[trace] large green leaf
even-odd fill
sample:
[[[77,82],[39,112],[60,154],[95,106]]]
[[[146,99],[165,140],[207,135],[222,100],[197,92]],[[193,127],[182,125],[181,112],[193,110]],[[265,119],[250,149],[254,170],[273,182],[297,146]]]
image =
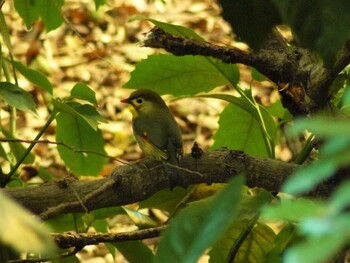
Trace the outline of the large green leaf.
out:
[[[257,224],[247,236],[244,241],[240,246],[234,259],[234,263],[246,263],[265,262],[267,256],[269,251],[273,248],[275,236],[274,232],[267,226],[263,224]],[[234,243],[240,236],[241,232],[245,230],[245,229],[249,223],[247,220],[236,222],[226,231],[224,237],[219,240],[215,246],[214,246],[209,254],[210,256],[210,263],[215,263],[228,262],[227,259],[228,254],[232,248],[235,244]]]
[[[50,31],[55,29],[62,25],[64,21],[61,8],[63,6],[64,0],[54,0],[50,1],[44,0],[33,0],[36,10],[39,14],[42,19],[44,24],[47,31]]]
[[[0,209],[1,213],[0,236],[0,243],[8,245],[15,249],[22,254],[23,251],[46,254],[44,256],[54,256],[55,252],[55,247],[52,239],[49,233],[50,229],[42,226],[40,221],[30,213],[13,200],[7,197],[4,193],[0,191]]]
[[[236,219],[225,233],[214,245],[209,253],[211,263],[227,262],[227,258],[230,252],[234,248],[237,252],[234,262],[255,262],[254,259],[259,258],[262,262],[264,258],[266,258],[268,253],[272,247],[275,235],[271,229],[263,224],[259,224],[254,227],[256,220],[256,216],[260,213],[261,209],[267,205],[273,198],[272,194],[266,191],[263,191],[254,196],[246,194],[242,196],[242,200],[239,206],[238,215]],[[245,231],[249,231],[249,226],[252,226],[252,230],[248,234],[242,244],[239,243]]]
[[[9,82],[0,82],[0,96],[10,105],[20,110],[27,112],[36,113],[34,100],[30,94],[22,89],[16,85]]]
[[[60,215],[51,219],[47,220],[44,224],[49,226],[53,231],[54,232],[60,232],[75,231],[78,233],[83,232],[85,229],[84,223],[82,219],[83,213],[68,213],[70,214],[66,214]]]
[[[227,147],[234,150],[238,150],[243,151],[248,154],[255,156],[264,157],[270,157],[270,152],[263,133],[260,124],[251,114],[244,110],[239,106],[231,104],[226,107],[220,116],[219,124],[219,128],[216,132],[214,136],[214,143],[212,147],[213,149],[221,147]]]
[[[197,95],[197,97],[214,98],[224,100],[231,103],[232,104],[237,106],[245,111],[253,117],[257,122],[262,123],[266,126],[267,131],[268,135],[272,138],[274,138],[276,132],[277,126],[271,115],[269,113],[265,108],[259,105],[259,109],[261,113],[261,117],[258,111],[256,107],[255,107],[250,103],[246,100],[240,97],[236,97],[231,95],[225,94],[209,94],[207,95]]]
[[[33,24],[39,17],[41,17],[48,32],[55,29],[61,25],[64,21],[61,8],[65,0],[55,0],[51,1],[41,0],[35,0],[29,1],[15,0],[14,3],[16,9],[28,28],[31,28]]]
[[[249,44],[250,48],[257,49],[262,46],[275,25],[280,23],[280,16],[276,7],[271,0],[267,0],[263,1],[259,0],[219,0],[223,8],[223,16],[231,25],[238,37]]]
[[[140,241],[124,241],[122,242],[116,242],[112,243],[125,258],[128,262],[135,263],[149,263],[153,262],[154,255],[153,254],[151,250],[144,244]],[[165,262],[169,262],[171,261],[167,261]]]
[[[35,2],[33,1],[14,0],[14,5],[16,10],[23,20],[27,27],[27,28],[31,28],[33,24],[39,17],[38,11],[37,10],[35,6]]]
[[[104,140],[100,130],[95,130],[90,126],[81,118],[75,115],[63,112],[60,112],[57,116],[56,141],[63,142],[73,148],[80,151],[85,151],[84,153],[73,151],[61,145],[58,146],[58,150],[61,157],[65,163],[72,171],[76,175],[90,175],[95,176],[99,173],[106,162],[106,158],[97,154],[105,154],[104,149]]]
[[[347,236],[342,233],[334,233],[336,234],[317,237],[311,238],[292,247],[286,251],[283,262],[288,263],[300,263],[298,262],[309,263],[330,262],[331,258],[337,253],[346,242]]]
[[[168,228],[164,231],[162,240],[159,245],[155,260],[156,263],[161,262],[174,262],[191,263],[196,261],[206,249],[216,241],[226,230],[231,224],[237,214],[237,210],[241,194],[241,190],[243,183],[243,177],[240,176],[233,179],[225,189],[215,196],[206,200],[199,201],[182,210],[171,220]]]
[[[305,219],[301,224],[299,232],[308,236],[302,241],[288,249],[285,254],[284,261],[289,263],[298,262],[314,263],[321,262],[327,262],[341,251],[348,242],[350,236],[348,230],[350,226],[350,213],[345,213],[335,216],[329,216],[321,218],[320,217]]]
[[[207,92],[218,86],[227,84],[230,82],[238,83],[239,75],[237,66],[233,64],[225,64],[218,60],[201,56],[188,56],[178,57],[171,55],[153,55],[137,64],[135,69],[131,74],[131,78],[123,87],[136,89],[145,88],[153,90],[160,94],[170,93],[176,96],[183,95],[193,95],[202,92]]]
[[[288,1],[272,0],[275,4],[282,16],[284,23],[290,25],[294,34],[302,46],[318,52],[324,59],[327,65],[331,65],[333,62],[337,53],[344,44],[350,33],[350,16],[347,14],[350,9],[350,2],[346,0],[333,1],[325,0],[293,1]]]

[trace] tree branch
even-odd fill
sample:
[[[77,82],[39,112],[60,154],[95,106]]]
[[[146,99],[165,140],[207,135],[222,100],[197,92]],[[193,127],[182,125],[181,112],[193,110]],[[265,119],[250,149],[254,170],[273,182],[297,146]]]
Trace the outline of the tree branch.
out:
[[[167,227],[165,226],[156,227],[129,232],[113,233],[86,233],[74,234],[70,233],[60,234],[52,234],[54,240],[59,248],[66,249],[72,247],[83,247],[88,245],[92,245],[100,243],[105,243],[125,241],[129,241],[142,240],[151,238],[158,237],[162,231]]]
[[[245,173],[247,185],[251,187],[261,187],[271,191],[278,192],[283,181],[291,175],[300,166],[270,159],[252,157],[240,152],[232,151],[225,149],[215,151],[203,154],[201,158],[195,159],[190,155],[186,155],[181,162],[181,168],[176,168],[154,160],[145,160],[134,164],[121,166],[113,171],[111,175],[106,178],[90,181],[81,181],[69,179],[57,182],[48,182],[36,187],[4,189],[4,192],[28,209],[39,215],[45,220],[65,213],[90,211],[101,208],[124,205],[144,200],[159,191],[169,187],[167,171],[174,169],[179,169],[184,178],[186,185],[202,183],[219,183],[226,182],[231,178],[241,173]]]
[[[149,33],[143,43],[145,47],[158,48],[162,48],[171,53],[177,56],[192,55],[197,55],[210,56],[221,60],[226,63],[241,63],[255,68],[278,85],[283,104],[293,115],[305,115],[325,108],[328,102],[330,85],[337,76],[337,74],[350,62],[350,41],[347,43],[339,54],[333,68],[328,70],[315,54],[303,48],[294,46],[288,46],[286,42],[277,30],[273,32],[263,48],[257,51],[244,51],[234,47],[220,46],[215,45],[202,41],[173,36],[159,28],[155,27]]]

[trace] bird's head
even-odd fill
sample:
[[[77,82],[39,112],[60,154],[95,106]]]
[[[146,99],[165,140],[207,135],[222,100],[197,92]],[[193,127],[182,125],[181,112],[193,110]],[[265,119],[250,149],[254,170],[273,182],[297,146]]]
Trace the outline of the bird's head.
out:
[[[167,107],[165,103],[161,97],[155,92],[151,90],[145,89],[140,89],[135,91],[126,99],[122,99],[121,101],[122,103],[126,103],[129,105],[129,109],[131,112],[134,118],[138,117],[141,114],[146,114],[156,110],[164,108],[168,108]]]

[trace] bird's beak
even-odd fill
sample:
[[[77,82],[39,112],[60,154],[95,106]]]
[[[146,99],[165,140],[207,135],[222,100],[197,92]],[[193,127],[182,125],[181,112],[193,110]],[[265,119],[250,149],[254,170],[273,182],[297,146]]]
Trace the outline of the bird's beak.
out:
[[[124,99],[120,100],[120,102],[130,104],[130,103],[129,99]]]

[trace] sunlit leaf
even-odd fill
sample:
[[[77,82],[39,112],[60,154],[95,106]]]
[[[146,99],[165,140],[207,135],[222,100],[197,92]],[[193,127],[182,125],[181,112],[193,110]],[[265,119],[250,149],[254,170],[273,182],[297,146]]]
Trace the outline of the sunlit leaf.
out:
[[[96,96],[94,91],[85,84],[81,83],[76,83],[78,84],[75,84],[71,91],[71,97],[72,97],[88,101],[89,102],[96,106],[97,104]]]
[[[232,64],[225,64],[218,60],[201,56],[188,56],[178,57],[171,55],[153,55],[142,61],[137,64],[135,69],[131,74],[131,78],[123,87],[135,89],[144,88],[153,90],[160,94],[172,94],[176,96],[183,95],[193,95],[202,92],[207,92],[218,86],[227,84],[232,81],[237,82],[239,77],[238,69],[236,65]]]
[[[227,147],[234,150],[238,150],[243,151],[248,154],[255,156],[264,157],[269,157],[270,154],[268,146],[266,143],[263,131],[262,131],[260,123],[249,113],[247,111],[236,105],[231,104],[226,107],[220,116],[219,124],[219,128],[216,132],[213,138],[214,140],[214,145],[211,147],[214,149],[221,147]]]
[[[153,261],[154,256],[150,248],[148,248],[145,244],[140,241],[124,241],[122,242],[116,242],[112,243],[125,258],[128,262],[139,263],[152,263]],[[166,262],[170,262],[172,261],[168,261]]]
[[[1,243],[7,244],[19,252],[27,251],[37,253],[42,253],[48,256],[53,255],[55,251],[52,239],[49,233],[49,229],[41,224],[41,222],[26,210],[10,199],[2,192],[0,192],[0,222],[1,220],[0,229],[0,239]]]
[[[36,10],[37,12],[40,16],[43,21],[45,27],[47,31],[50,31],[55,29],[62,25],[64,21],[64,20],[61,9],[64,2],[64,0],[56,0],[52,1],[40,0],[34,0],[33,2]]]
[[[58,150],[61,157],[65,163],[72,171],[76,175],[88,175],[97,176],[102,169],[107,160],[100,154],[105,154],[104,149],[104,140],[100,130],[95,130],[83,120],[75,115],[63,112],[60,112],[56,118],[57,123],[56,132],[56,141],[63,142],[76,150],[81,151],[79,152],[73,151],[61,145],[58,145]]]
[[[123,207],[123,208],[133,222],[140,228],[146,228],[158,226],[156,225],[159,224],[150,217],[144,214],[139,211],[130,209],[126,207]]]
[[[27,28],[31,28],[33,24],[39,17],[39,15],[35,6],[35,2],[33,1],[14,0],[14,6],[18,13],[21,17],[25,23]]]

